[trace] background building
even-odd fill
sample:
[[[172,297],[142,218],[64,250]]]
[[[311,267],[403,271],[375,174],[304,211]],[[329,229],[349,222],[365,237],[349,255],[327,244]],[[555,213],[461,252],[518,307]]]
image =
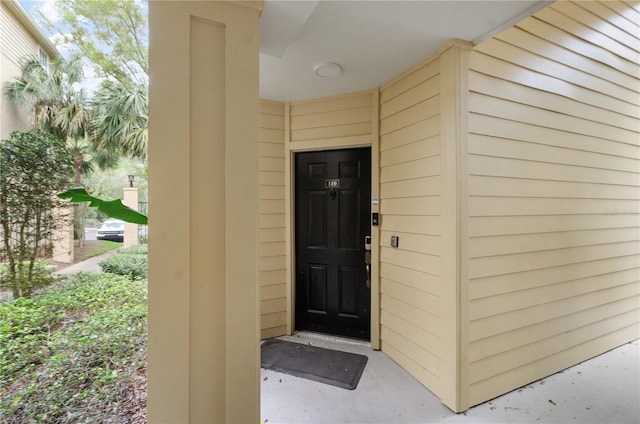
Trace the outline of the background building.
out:
[[[4,84],[11,81],[20,75],[22,62],[25,57],[31,56],[39,58],[43,65],[47,66],[50,60],[58,57],[59,53],[30,17],[18,1],[10,0],[1,0],[0,29],[0,82],[3,88],[3,93],[0,103],[0,139],[6,139],[13,130],[26,131],[33,127],[27,111],[9,102],[4,94]]]
[[[20,75],[22,62],[27,57],[37,57],[44,66],[48,66],[49,61],[58,57],[59,52],[37,26],[17,0],[1,0],[0,29],[0,84],[2,91],[0,98],[0,140],[8,138],[12,131],[29,131],[33,126],[28,110],[11,103],[4,94],[4,85]],[[56,261],[68,263],[73,261],[74,253],[73,234],[72,229],[61,231],[54,237],[53,256]]]

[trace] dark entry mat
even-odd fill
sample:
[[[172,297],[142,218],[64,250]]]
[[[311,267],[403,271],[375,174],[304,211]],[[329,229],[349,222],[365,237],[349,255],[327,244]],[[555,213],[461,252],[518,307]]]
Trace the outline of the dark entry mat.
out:
[[[271,339],[264,342],[261,347],[261,367],[267,369],[351,390],[356,388],[368,359],[367,356],[295,343],[275,339]]]

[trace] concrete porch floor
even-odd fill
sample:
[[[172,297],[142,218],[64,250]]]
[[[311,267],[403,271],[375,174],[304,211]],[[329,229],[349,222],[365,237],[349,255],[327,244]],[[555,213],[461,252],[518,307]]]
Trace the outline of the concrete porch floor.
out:
[[[590,360],[472,408],[462,414],[453,413],[434,395],[382,352],[371,350],[368,344],[308,333],[300,333],[280,339],[366,355],[369,359],[357,388],[351,391],[272,371],[261,369],[261,419],[265,424],[288,423],[537,423],[584,423],[605,424],[640,423],[640,349],[638,339]]]

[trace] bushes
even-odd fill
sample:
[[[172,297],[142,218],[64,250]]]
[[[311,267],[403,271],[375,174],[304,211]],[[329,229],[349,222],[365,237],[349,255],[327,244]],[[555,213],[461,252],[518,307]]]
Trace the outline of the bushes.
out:
[[[133,246],[123,249],[121,249],[116,253],[100,263],[100,266],[103,272],[127,276],[133,279],[142,278],[146,278],[148,265],[147,256],[147,245],[139,245],[137,246]]]
[[[58,230],[63,229],[69,224],[66,211],[67,205],[54,195],[69,185],[69,179],[72,174],[73,155],[62,139],[38,130],[33,130],[28,132],[12,132],[9,139],[0,141],[0,235],[0,257],[7,257],[8,266],[2,273],[3,284],[10,286],[14,298],[32,296],[42,277],[34,267],[38,257],[44,252],[48,254],[51,248],[49,241],[54,240]]]
[[[79,274],[37,296],[0,304],[0,423],[57,422],[91,423],[96,422],[126,422],[123,416],[135,378],[145,371],[147,294],[145,280],[132,281],[122,276],[99,274]]]
[[[31,274],[30,285],[33,291],[52,285],[57,280],[53,273],[56,268],[54,265],[50,265],[47,261],[38,260],[34,262],[33,270]],[[0,265],[0,287],[12,288],[12,284],[8,265]],[[28,262],[23,265],[28,268]]]

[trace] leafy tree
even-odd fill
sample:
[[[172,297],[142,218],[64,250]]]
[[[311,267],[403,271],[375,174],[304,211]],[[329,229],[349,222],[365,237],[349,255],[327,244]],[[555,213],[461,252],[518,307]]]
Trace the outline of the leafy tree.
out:
[[[76,88],[82,79],[82,65],[79,57],[75,57],[67,61],[61,58],[56,58],[47,70],[36,57],[26,57],[21,68],[21,75],[5,85],[6,94],[11,102],[29,108],[35,126],[64,140],[84,137],[90,123],[90,115],[88,110],[85,106],[87,102],[83,90]]]
[[[58,0],[53,4],[58,18],[54,20],[53,16],[38,12],[36,18],[39,24],[62,35],[57,42],[72,46],[96,66],[97,75],[121,83],[133,83],[146,84],[148,71],[148,25],[146,1],[118,0]]]
[[[43,26],[62,35],[57,38],[57,42],[72,47],[93,64],[97,75],[105,79],[91,102],[94,113],[92,137],[103,147],[109,149],[119,149],[133,158],[146,159],[148,108],[148,29],[146,1],[116,0],[59,0],[54,3],[56,20],[50,15],[38,14],[37,19]]]
[[[117,156],[114,151],[97,150],[89,138],[91,116],[84,90],[79,87],[82,80],[82,63],[79,55],[67,60],[60,57],[52,61],[50,68],[45,68],[37,58],[29,57],[23,63],[20,77],[6,84],[5,91],[8,98],[12,103],[29,108],[35,127],[66,141],[74,153],[73,165],[74,173],[73,183],[80,186],[82,174],[91,170],[94,162],[107,166],[117,161]]]
[[[145,84],[126,84],[108,80],[104,81],[92,100],[94,120],[93,125],[93,135],[99,146],[108,150],[120,149],[133,158],[146,159],[148,139],[148,90]]]
[[[41,130],[33,130],[29,132],[13,132],[9,139],[0,142],[0,227],[2,231],[2,243],[0,251],[9,261],[2,277],[11,288],[14,298],[23,297],[30,297],[38,282],[35,276],[37,259],[40,254],[49,252],[56,230],[64,228],[69,224],[61,217],[60,211],[66,205],[55,196],[60,190],[67,186],[72,173],[73,153],[59,137]]]
[[[83,174],[90,172],[96,165],[104,169],[117,165],[119,152],[114,148],[99,147],[90,137],[92,116],[88,107],[88,102],[83,89],[79,88],[83,78],[81,57],[75,56],[68,60],[60,57],[51,62],[50,68],[45,68],[37,58],[29,57],[23,63],[20,77],[6,84],[5,91],[9,100],[13,103],[29,108],[35,127],[53,135],[66,142],[73,153],[73,186],[80,186]],[[84,218],[87,208],[75,207],[75,236],[82,242],[84,238]]]

